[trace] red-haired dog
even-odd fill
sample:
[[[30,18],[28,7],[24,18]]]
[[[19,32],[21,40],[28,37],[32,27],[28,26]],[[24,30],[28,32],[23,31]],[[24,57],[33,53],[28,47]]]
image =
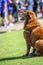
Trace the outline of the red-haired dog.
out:
[[[30,51],[31,45],[33,48],[33,52],[31,53],[39,56],[43,55],[43,27],[41,27],[40,23],[39,23],[35,14],[33,11],[27,10],[25,13],[25,17],[24,30],[24,34],[23,32],[24,36],[25,40],[26,40],[27,50],[26,55],[28,56]]]

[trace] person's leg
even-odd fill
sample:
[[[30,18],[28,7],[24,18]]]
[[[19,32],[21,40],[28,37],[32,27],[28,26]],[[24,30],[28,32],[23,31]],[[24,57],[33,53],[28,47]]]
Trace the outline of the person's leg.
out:
[[[8,10],[8,17],[9,23],[12,23],[12,19],[13,21],[12,16],[12,10]]]
[[[18,22],[18,12],[17,10],[14,14],[15,22]]]
[[[8,24],[8,17],[7,19],[8,13],[8,12],[7,10],[4,14],[4,24],[6,28]]]
[[[42,18],[43,16],[43,2],[42,4]]]
[[[2,10],[1,12],[2,22],[2,26],[6,26],[7,25],[7,21],[6,12],[4,13]]]
[[[13,6],[13,14],[15,21],[13,22],[17,22],[18,20],[18,7],[17,9],[18,5],[14,3]]]
[[[14,28],[12,27],[14,27],[12,15],[12,10],[8,10],[8,14],[9,26],[7,27],[9,32],[10,31]]]

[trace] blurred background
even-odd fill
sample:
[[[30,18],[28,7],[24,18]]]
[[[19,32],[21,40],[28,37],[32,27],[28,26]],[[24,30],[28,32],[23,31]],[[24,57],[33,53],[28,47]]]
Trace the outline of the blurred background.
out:
[[[24,23],[24,13],[26,10],[31,10],[35,12],[36,16],[38,18],[38,21],[40,19],[41,22],[43,20],[43,0],[0,0],[0,26],[2,28],[10,29],[11,28],[11,29],[15,27],[16,28],[17,27],[18,28],[17,25],[19,23],[19,25],[18,26],[20,27],[21,26],[21,27],[23,27],[23,24],[22,23]],[[15,25],[15,23],[17,24]],[[20,22],[21,22],[21,23]],[[22,24],[22,25],[21,25]],[[20,25],[20,26],[19,26]]]

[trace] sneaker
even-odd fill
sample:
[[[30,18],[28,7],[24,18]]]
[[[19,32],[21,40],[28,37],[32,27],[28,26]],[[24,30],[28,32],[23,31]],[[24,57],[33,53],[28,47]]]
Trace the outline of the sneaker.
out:
[[[7,28],[10,33],[14,28],[14,24],[12,23],[11,22]]]
[[[11,27],[15,25],[12,23],[9,24],[10,28]]]

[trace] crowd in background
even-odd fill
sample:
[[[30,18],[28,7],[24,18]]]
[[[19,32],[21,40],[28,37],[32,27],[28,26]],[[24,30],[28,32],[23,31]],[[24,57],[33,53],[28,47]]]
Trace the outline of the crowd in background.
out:
[[[6,26],[5,27],[9,26],[13,26],[13,22],[18,22],[20,20],[18,19],[21,12],[23,16],[23,12],[26,10],[31,10],[35,12],[35,13],[37,17],[37,13],[38,11],[37,10],[39,5],[40,9],[41,14],[42,12],[42,18],[43,16],[43,0],[0,0],[0,15],[2,18],[2,25]],[[13,18],[15,18],[15,21],[13,21]],[[23,17],[22,18],[23,20]]]

